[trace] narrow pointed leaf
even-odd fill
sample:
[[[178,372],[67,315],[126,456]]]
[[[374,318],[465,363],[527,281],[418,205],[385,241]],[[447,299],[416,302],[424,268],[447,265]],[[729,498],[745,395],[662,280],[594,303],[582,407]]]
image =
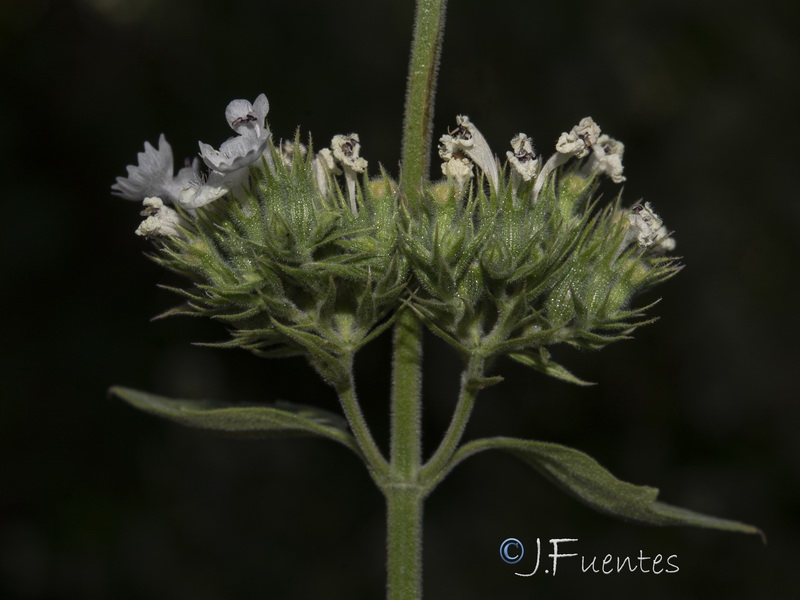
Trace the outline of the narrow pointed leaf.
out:
[[[651,525],[665,526],[684,525],[745,533],[764,535],[758,528],[739,522],[713,517],[657,501],[659,490],[651,487],[635,485],[619,480],[587,454],[566,446],[553,443],[498,437],[478,440],[465,444],[453,457],[450,464],[451,468],[469,456],[484,450],[495,449],[504,450],[519,458],[566,492],[598,511],[623,519]]]
[[[535,369],[549,376],[571,383],[583,386],[590,386],[595,384],[579,378],[562,366],[554,362],[549,359],[549,354],[543,346],[539,353],[531,352],[518,352],[509,354],[509,357],[522,364]]]
[[[205,400],[173,399],[123,387],[116,386],[109,389],[109,394],[117,397],[140,410],[192,427],[251,438],[291,435],[318,435],[340,442],[360,454],[355,442],[348,430],[346,421],[336,414],[312,407],[285,402],[270,406],[240,406]]]

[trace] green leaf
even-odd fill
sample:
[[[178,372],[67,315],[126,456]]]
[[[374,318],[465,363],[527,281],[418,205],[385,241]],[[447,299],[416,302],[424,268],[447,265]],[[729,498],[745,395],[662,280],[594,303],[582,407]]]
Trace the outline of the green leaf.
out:
[[[286,402],[280,402],[273,406],[240,406],[205,400],[195,400],[173,399],[123,387],[116,386],[109,389],[109,395],[118,397],[131,405],[148,413],[174,421],[187,426],[251,438],[297,435],[319,435],[344,444],[360,455],[360,451],[350,433],[345,420],[338,415],[317,408]]]
[[[550,354],[544,346],[541,346],[537,355],[534,351],[515,352],[507,355],[512,359],[524,365],[535,369],[549,376],[571,383],[583,386],[590,386],[596,384],[580,379],[562,366],[550,360]]]
[[[657,501],[659,490],[651,487],[635,485],[619,480],[587,454],[566,446],[553,443],[498,437],[479,440],[465,444],[451,459],[450,469],[470,455],[484,450],[495,449],[505,450],[522,460],[572,496],[598,511],[623,519],[646,524],[663,526],[684,525],[760,535],[763,540],[763,533],[756,527],[738,522],[705,515]]]

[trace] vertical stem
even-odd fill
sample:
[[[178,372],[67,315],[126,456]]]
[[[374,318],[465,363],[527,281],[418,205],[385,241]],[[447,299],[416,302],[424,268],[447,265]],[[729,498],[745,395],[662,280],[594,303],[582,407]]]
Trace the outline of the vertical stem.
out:
[[[389,477],[381,486],[387,505],[387,597],[391,600],[420,600],[422,596],[422,522],[425,491],[419,483],[421,456],[421,324],[411,310],[406,309],[399,315],[394,327],[394,349],[391,403],[391,436]],[[418,199],[421,187],[428,177],[432,132],[433,104],[444,29],[446,0],[417,0],[407,88],[403,133],[400,180],[401,193],[408,199]]]
[[[387,591],[389,600],[419,600],[422,596],[422,526],[424,491],[418,483],[421,460],[421,386],[422,332],[421,325],[413,311],[405,308],[398,317],[394,327],[394,347],[391,404],[390,478],[382,488],[387,504],[387,568],[388,572]]]
[[[388,556],[387,599],[392,600],[422,600],[422,568],[421,559],[423,504],[424,494],[418,486],[407,486],[397,485],[384,488],[387,505],[387,542]]]
[[[420,322],[411,309],[403,309],[394,326],[394,348],[391,403],[391,436],[390,459],[393,476],[408,482],[415,479],[421,463],[421,386],[422,334]]]
[[[437,76],[443,38],[446,6],[446,0],[418,0],[417,4],[408,78],[403,131],[400,183],[401,189],[407,197],[413,195],[428,178],[432,137],[433,110]]]

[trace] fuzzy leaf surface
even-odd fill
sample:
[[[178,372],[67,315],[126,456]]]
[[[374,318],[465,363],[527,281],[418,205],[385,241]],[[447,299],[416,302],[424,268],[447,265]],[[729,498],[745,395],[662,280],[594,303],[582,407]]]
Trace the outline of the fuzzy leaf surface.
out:
[[[619,518],[649,525],[670,526],[682,525],[753,534],[764,535],[759,529],[751,525],[702,514],[658,501],[659,489],[636,485],[619,480],[587,454],[566,446],[553,443],[498,437],[478,440],[466,444],[452,457],[451,468],[469,456],[484,450],[495,449],[503,450],[519,458],[566,492],[597,511]]]
[[[108,390],[110,394],[145,412],[191,427],[250,438],[270,437],[292,435],[318,435],[341,443],[360,454],[356,444],[349,432],[345,420],[338,415],[316,408],[282,401],[274,406],[241,406],[206,400],[174,399],[128,388],[116,386]]]

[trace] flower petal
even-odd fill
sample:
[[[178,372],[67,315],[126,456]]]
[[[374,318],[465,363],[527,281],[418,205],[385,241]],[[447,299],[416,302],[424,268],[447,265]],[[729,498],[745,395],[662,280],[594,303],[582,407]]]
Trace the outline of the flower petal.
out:
[[[512,150],[506,153],[508,161],[512,168],[515,175],[526,182],[531,181],[536,175],[540,166],[540,162],[536,156],[533,146],[531,138],[523,133],[519,133],[511,141]]]
[[[173,153],[170,145],[162,133],[159,138],[157,150],[147,141],[144,145],[145,151],[137,154],[137,165],[129,165],[127,169],[128,177],[117,177],[116,183],[112,185],[112,193],[128,200],[141,201],[146,197],[166,197],[170,200],[174,200],[168,189],[173,182]]]
[[[145,208],[140,214],[146,217],[136,230],[136,235],[149,238],[175,236],[181,235],[180,227],[181,225],[181,219],[177,212],[169,207],[165,206],[161,198],[157,197],[149,197],[144,199],[143,204]]]
[[[576,158],[583,158],[587,156],[591,148],[597,141],[600,135],[600,129],[591,117],[585,117],[569,132],[562,133],[556,145],[556,149],[559,153],[573,156]]]
[[[493,188],[497,191],[499,184],[499,169],[495,158],[485,139],[478,129],[470,121],[468,116],[460,115],[456,117],[457,125],[456,129],[440,138],[439,154],[443,160],[448,161],[454,157],[459,158],[466,154],[483,172],[489,180]]]

